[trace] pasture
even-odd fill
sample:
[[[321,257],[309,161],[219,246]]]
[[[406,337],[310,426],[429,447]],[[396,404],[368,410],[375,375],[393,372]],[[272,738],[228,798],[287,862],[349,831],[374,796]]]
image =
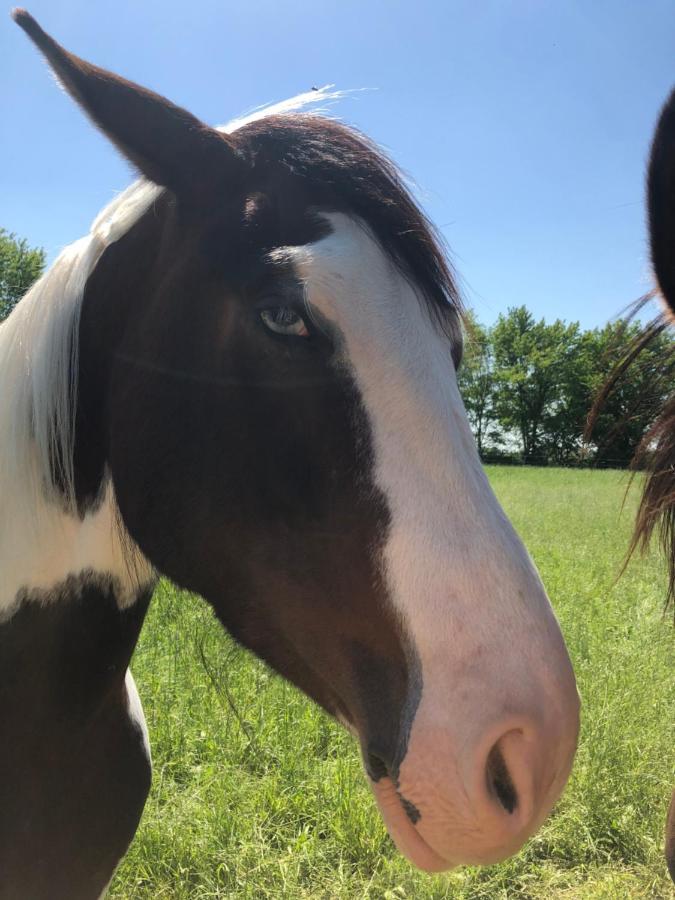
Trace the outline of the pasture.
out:
[[[490,467],[489,473],[495,492],[537,563],[568,642],[583,702],[581,739],[571,782],[548,823],[515,859],[484,870],[466,869],[433,878],[417,873],[394,851],[371,798],[354,741],[307,700],[223,635],[205,604],[164,584],[157,590],[132,666],[148,720],[154,760],[154,785],[135,841],[113,880],[111,898],[275,898],[387,898],[606,898],[675,897],[662,857],[663,823],[675,772],[675,633],[662,615],[666,571],[657,556],[632,562],[622,580],[616,581],[629,539],[637,495],[633,488],[622,510],[628,475],[614,471]]]

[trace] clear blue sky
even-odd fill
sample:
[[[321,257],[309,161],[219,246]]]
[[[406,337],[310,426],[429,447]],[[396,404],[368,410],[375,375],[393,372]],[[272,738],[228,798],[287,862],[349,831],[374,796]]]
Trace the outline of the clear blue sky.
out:
[[[675,80],[675,4],[670,0],[569,0],[555,4],[532,0],[405,0],[276,0],[177,2],[173,0],[26,0],[29,9],[47,30],[74,52],[161,92],[211,123],[220,123],[249,108],[331,82],[342,88],[377,88],[342,101],[336,112],[380,142],[415,180],[422,203],[447,238],[467,301],[487,324],[510,305],[525,303],[539,316],[580,320],[584,328],[604,323],[645,290],[650,282],[643,210],[644,170],[650,136],[660,106]],[[0,18],[0,224],[48,250],[50,260],[64,245],[84,234],[96,212],[131,179],[125,163],[57,88],[25,36],[6,15]]]

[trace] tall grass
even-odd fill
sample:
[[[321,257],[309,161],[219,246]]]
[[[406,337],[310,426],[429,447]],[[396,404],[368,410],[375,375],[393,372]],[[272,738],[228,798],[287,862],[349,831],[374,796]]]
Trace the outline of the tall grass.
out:
[[[658,557],[633,562],[617,582],[629,536],[636,498],[632,492],[621,515],[626,479],[621,473],[496,467],[488,470],[495,490],[538,565],[568,641],[583,700],[582,736],[571,782],[548,823],[517,857],[502,865],[432,877],[417,873],[394,851],[372,802],[354,741],[295,690],[238,647],[222,632],[205,604],[163,583],[157,592],[133,664],[153,743],[154,784],[139,831],[111,886],[112,898],[375,898],[379,900],[443,898],[675,898],[662,861],[663,819],[675,776],[675,632],[662,614],[666,572]]]

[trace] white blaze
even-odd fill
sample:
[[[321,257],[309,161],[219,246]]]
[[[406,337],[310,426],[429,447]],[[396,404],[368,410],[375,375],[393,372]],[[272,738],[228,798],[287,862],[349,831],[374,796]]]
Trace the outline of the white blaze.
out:
[[[341,214],[328,214],[332,233],[315,244],[287,251],[306,287],[308,302],[338,327],[344,338],[342,363],[349,367],[362,399],[372,431],[375,482],[385,496],[392,517],[381,558],[388,595],[419,656],[423,688],[400,773],[400,791],[422,814],[416,829],[412,830],[394,797],[394,836],[401,825],[399,846],[408,853],[421,836],[445,861],[490,861],[509,845],[512,852],[541,821],[565,784],[576,744],[578,706],[572,670],[555,616],[531,559],[501,509],[483,471],[460,396],[449,344],[425,303],[364,226]],[[518,809],[511,817],[491,801],[486,786],[486,762],[490,748],[508,732],[520,735],[510,761],[520,788]],[[530,746],[534,748],[529,775],[525,760]]]
[[[425,304],[363,225],[342,214],[327,214],[333,233],[314,244],[288,252],[305,284],[309,303],[339,327],[345,341],[344,355],[360,393],[370,422],[375,460],[374,480],[386,496],[392,521],[383,557],[391,598],[418,641],[418,652],[456,640],[454,619],[489,618],[497,611],[505,626],[515,615],[519,629],[529,615],[519,588],[536,586],[535,613],[549,607],[531,560],[500,507],[484,474],[458,389],[448,338],[442,334]]]

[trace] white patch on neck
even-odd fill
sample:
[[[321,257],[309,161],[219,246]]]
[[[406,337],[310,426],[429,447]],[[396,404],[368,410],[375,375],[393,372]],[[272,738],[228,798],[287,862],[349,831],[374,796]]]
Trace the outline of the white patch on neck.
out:
[[[97,509],[82,520],[73,511],[74,502],[63,497],[51,484],[50,459],[54,448],[60,448],[64,459],[72,460],[75,391],[71,378],[77,367],[77,333],[82,298],[87,280],[105,247],[122,234],[121,227],[128,226],[130,210],[142,200],[149,202],[159,189],[145,184],[126,193],[132,194],[130,207],[121,196],[113,205],[104,223],[97,220],[91,234],[66,248],[48,272],[39,279],[0,328],[0,464],[0,622],[17,610],[20,598],[27,595],[48,598],[50,589],[85,570],[113,578],[120,607],[133,602],[141,585],[151,580],[152,572],[119,523],[111,484]],[[66,490],[74,496],[72,462],[66,476]]]
[[[351,372],[370,424],[373,452],[373,480],[385,498],[390,515],[379,561],[388,599],[402,627],[404,646],[411,646],[423,691],[406,724],[404,754],[397,773],[397,789],[421,814],[411,834],[399,828],[401,820],[411,826],[403,811],[379,794],[385,821],[404,852],[412,853],[417,841],[448,863],[488,858],[513,839],[514,822],[531,832],[547,813],[569,774],[578,732],[578,702],[569,658],[551,606],[530,558],[497,502],[481,466],[456,381],[450,346],[423,299],[401,274],[365,226],[341,214],[329,214],[332,233],[310,246],[286,250],[305,286],[309,304],[337,326],[343,336],[338,362]],[[486,791],[485,759],[495,740],[515,731],[537,750],[519,771],[526,798],[519,818],[507,825]]]
[[[466,649],[480,645],[483,652],[504,650],[511,632],[520,645],[523,624],[532,628],[532,644],[538,651],[536,635],[557,634],[557,626],[538,575],[526,551],[500,507],[483,471],[458,389],[449,341],[435,324],[424,300],[394,265],[365,225],[342,214],[326,214],[333,233],[309,246],[284,249],[305,284],[309,303],[340,328],[345,344],[345,360],[359,389],[372,431],[375,482],[384,494],[392,517],[383,555],[383,567],[391,601],[413,638],[425,671],[454,650],[462,657],[462,632]],[[425,698],[431,688],[425,681]]]
[[[65,582],[67,578],[85,573],[93,573],[112,578],[118,607],[123,608],[135,602],[140,589],[150,584],[154,576],[152,568],[135,547],[120,523],[111,485],[108,481],[105,497],[97,509],[82,520],[65,512],[55,504],[43,501],[36,510],[26,508],[20,492],[3,492],[3,507],[0,528],[0,623],[7,620],[17,609],[22,599],[28,595],[46,604],[52,599],[51,590]],[[58,591],[53,597],[62,596]]]

